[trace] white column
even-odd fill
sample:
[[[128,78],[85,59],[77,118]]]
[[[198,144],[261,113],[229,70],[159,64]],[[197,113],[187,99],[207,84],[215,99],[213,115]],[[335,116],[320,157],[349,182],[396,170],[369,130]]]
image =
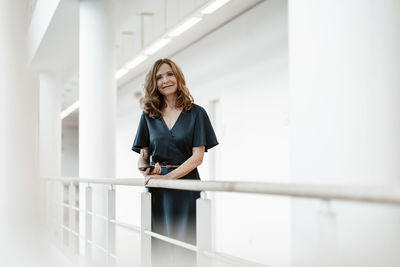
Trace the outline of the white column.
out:
[[[80,108],[79,121],[79,177],[94,178],[110,178],[115,177],[115,116],[116,96],[114,34],[114,27],[114,10],[115,0],[85,0],[80,2],[80,36],[79,91]],[[107,187],[93,186],[93,208],[95,213],[107,216]],[[93,241],[106,248],[106,228],[104,222],[100,222],[95,217],[92,224],[96,229],[93,233]],[[104,263],[103,254],[100,259],[94,254],[94,264]]]
[[[290,117],[291,137],[291,170],[293,182],[302,182],[360,184],[398,184],[400,175],[400,18],[400,2],[396,0],[372,1],[355,0],[349,1],[289,0],[289,50],[291,113]],[[400,217],[398,210],[393,207],[352,203],[331,202],[327,211],[325,202],[295,199],[293,203],[292,232],[292,245],[293,266],[400,266],[398,255],[400,248],[400,228],[398,224]],[[318,234],[322,231],[326,237],[324,241]],[[320,251],[321,247],[329,248],[330,251]],[[336,231],[334,235],[327,232]]]
[[[60,117],[61,109],[60,86],[56,77],[50,73],[40,73],[40,113],[39,148],[39,171],[40,177],[53,178],[57,178],[61,176],[61,122]],[[61,234],[62,230],[57,223],[57,214],[61,208],[59,205],[61,201],[61,197],[57,195],[59,184],[46,182],[46,192],[40,195],[45,199],[45,210],[43,211],[46,215],[48,224],[46,228],[49,231],[54,234]]]
[[[26,7],[24,1],[0,1],[0,120],[1,127],[0,136],[0,209],[2,214],[0,222],[0,256],[2,265],[15,266],[24,266],[25,262],[31,260],[33,254],[28,254],[25,258],[16,256],[31,248],[28,244],[35,244],[34,235],[38,231],[39,193],[38,164],[38,82],[26,68],[25,39],[26,28],[25,13]]]

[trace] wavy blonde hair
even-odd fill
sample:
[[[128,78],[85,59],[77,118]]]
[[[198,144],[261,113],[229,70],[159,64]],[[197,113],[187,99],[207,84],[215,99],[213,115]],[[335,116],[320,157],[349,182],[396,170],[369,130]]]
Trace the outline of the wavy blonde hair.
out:
[[[183,111],[187,111],[191,109],[193,105],[194,100],[186,86],[185,78],[181,70],[176,63],[169,59],[163,58],[165,59],[160,59],[155,62],[146,76],[144,87],[145,95],[141,100],[142,110],[152,118],[158,118],[162,116],[162,110],[166,107],[166,103],[163,96],[159,91],[157,87],[157,82],[156,75],[160,67],[164,64],[168,64],[171,68],[176,78],[177,82],[177,89],[176,93],[177,97],[176,102],[176,108],[182,109]]]

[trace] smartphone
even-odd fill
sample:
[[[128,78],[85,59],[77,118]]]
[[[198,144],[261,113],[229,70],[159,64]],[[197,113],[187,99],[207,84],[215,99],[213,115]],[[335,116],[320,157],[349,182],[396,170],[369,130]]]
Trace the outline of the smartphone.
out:
[[[146,171],[147,168],[150,168],[150,171],[153,171],[154,167],[153,165],[149,165],[151,166],[147,166],[139,167],[140,172],[141,171]]]

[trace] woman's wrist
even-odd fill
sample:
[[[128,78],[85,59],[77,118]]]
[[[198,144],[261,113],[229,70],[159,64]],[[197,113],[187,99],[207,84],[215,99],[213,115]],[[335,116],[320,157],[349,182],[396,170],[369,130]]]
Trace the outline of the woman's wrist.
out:
[[[169,172],[171,173],[168,173],[164,175],[165,179],[171,180],[175,179],[173,175],[173,172]]]

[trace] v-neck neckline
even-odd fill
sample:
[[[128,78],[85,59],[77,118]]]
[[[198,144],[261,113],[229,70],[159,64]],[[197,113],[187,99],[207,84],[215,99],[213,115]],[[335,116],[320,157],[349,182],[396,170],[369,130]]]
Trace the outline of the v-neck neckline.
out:
[[[169,132],[171,132],[177,123],[181,116],[183,112],[183,110],[182,110],[172,126],[170,130],[170,127],[169,129],[167,123],[165,121],[163,116],[161,116],[161,118],[165,126]]]

